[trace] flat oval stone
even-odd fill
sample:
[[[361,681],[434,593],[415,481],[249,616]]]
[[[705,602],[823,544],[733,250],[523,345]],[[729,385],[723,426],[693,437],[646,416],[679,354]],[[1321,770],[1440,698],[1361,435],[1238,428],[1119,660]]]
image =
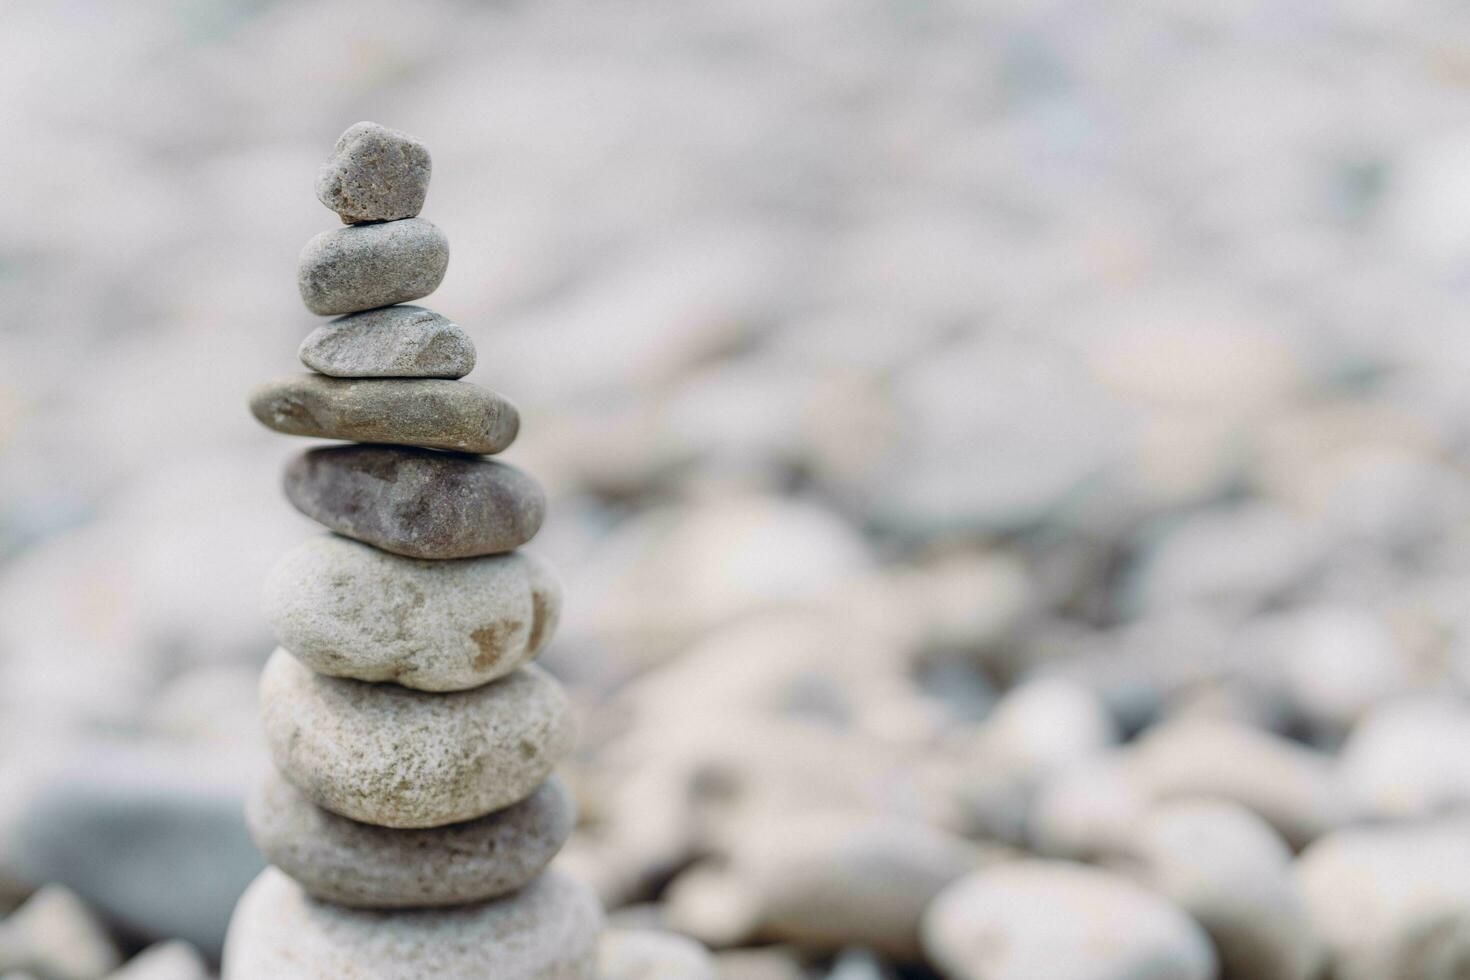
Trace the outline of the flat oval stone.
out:
[[[313,374],[299,374],[276,379],[257,386],[250,396],[250,411],[265,426],[290,435],[414,446],[478,454],[497,453],[509,447],[519,430],[519,414],[513,405],[499,394],[469,382],[434,379],[342,379]]]
[[[546,867],[568,839],[575,821],[575,803],[561,782],[554,777],[521,802],[473,821],[429,829],[392,829],[355,822],[318,807],[274,770],[257,788],[247,803],[246,815],[253,838],[270,863],[282,869],[315,898],[357,908],[409,908],[460,905],[498,897],[525,886]]]
[[[324,232],[313,237],[301,252],[298,268],[298,287],[307,309],[319,315],[338,315],[406,302],[426,296],[439,286],[447,269],[449,250],[446,235],[431,223],[417,217],[377,224],[356,225]]]
[[[426,377],[456,379],[468,374],[476,363],[476,350],[468,334],[455,323],[433,311],[414,305],[397,305],[350,314],[316,328],[301,344],[298,355],[305,366],[331,377]]]
[[[597,941],[603,918],[597,899],[586,886],[553,869],[517,893],[485,903],[454,908],[388,912],[345,908],[317,901],[282,872],[273,868],[262,873],[241,899],[232,918],[223,963],[223,976],[229,980],[343,980],[350,977],[377,980],[485,980],[595,980]]]
[[[260,684],[265,733],[276,767],[314,803],[343,816],[382,827],[409,828],[437,827],[475,819],[525,799],[543,783],[572,746],[575,736],[566,696],[552,676],[532,665],[471,691],[437,694],[318,675],[280,649],[268,660]]]
[[[432,169],[430,154],[424,144],[408,135],[365,120],[349,127],[336,142],[332,156],[319,170],[315,188],[318,199],[341,217],[344,223],[393,220],[416,216],[422,208],[426,196]]]
[[[510,551],[530,541],[539,529],[545,514],[545,495],[537,483],[522,471],[496,461],[410,448],[382,446],[343,446],[310,450],[293,460],[286,469],[284,484],[287,497],[306,516],[343,535],[404,556],[432,559],[473,557]]]
[[[264,609],[282,646],[317,673],[374,682],[390,681],[422,691],[453,691],[475,687],[501,677],[534,658],[547,645],[559,621],[562,593],[547,566],[525,552],[447,561],[404,558],[334,534],[307,540],[287,554],[269,573],[264,590]]]

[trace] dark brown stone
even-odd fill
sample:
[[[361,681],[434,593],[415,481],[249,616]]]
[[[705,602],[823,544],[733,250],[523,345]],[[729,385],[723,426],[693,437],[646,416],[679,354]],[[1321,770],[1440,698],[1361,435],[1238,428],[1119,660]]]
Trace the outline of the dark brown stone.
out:
[[[309,450],[288,464],[284,480],[286,496],[299,511],[337,533],[407,557],[437,559],[464,558],[510,551],[529,541],[540,528],[545,512],[545,495],[533,478],[506,464],[475,457],[394,446],[356,445]]]

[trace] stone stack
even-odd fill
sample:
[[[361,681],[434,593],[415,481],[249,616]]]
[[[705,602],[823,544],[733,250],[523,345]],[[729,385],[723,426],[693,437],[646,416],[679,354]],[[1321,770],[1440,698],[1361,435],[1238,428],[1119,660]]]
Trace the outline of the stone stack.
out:
[[[573,830],[574,804],[551,770],[573,745],[567,698],[553,678],[530,663],[555,631],[560,601],[558,586],[542,563],[516,550],[538,533],[545,507],[542,491],[527,474],[486,457],[506,449],[518,434],[518,414],[506,398],[460,379],[474,367],[475,347],[458,326],[431,310],[403,304],[433,292],[445,273],[449,251],[444,233],[419,216],[430,176],[430,156],[419,141],[368,122],[348,128],[318,178],[317,195],[347,226],[315,236],[300,255],[300,295],[313,313],[338,316],[304,341],[299,356],[313,372],[267,382],[250,399],[255,418],[279,432],[351,443],[307,450],[287,466],[284,489],[293,506],[334,532],[308,541],[286,556],[269,576],[264,603],[281,645],[267,663],[260,688],[266,732],[276,770],[251,799],[248,822],[271,864],[239,901],[227,941],[224,970],[227,980],[470,978],[580,978],[593,976],[602,912],[588,888],[546,867]]]

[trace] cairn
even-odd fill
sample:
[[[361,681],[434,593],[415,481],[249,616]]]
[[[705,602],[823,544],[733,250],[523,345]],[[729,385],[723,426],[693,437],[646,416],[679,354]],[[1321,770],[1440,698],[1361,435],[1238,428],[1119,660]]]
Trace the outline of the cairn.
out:
[[[265,666],[260,689],[265,727],[275,769],[247,806],[251,833],[272,864],[243,895],[232,920],[223,965],[226,980],[593,978],[601,914],[596,898],[579,882],[546,868],[573,830],[574,802],[551,772],[574,740],[566,696],[550,676],[531,663],[556,629],[561,593],[545,566],[517,549],[537,534],[545,511],[544,493],[529,475],[486,457],[506,449],[518,434],[518,411],[501,395],[461,380],[475,365],[475,347],[462,329],[436,312],[406,304],[437,289],[448,264],[448,240],[419,214],[427,192],[431,158],[420,141],[372,123],[358,123],[344,133],[317,179],[317,195],[346,225],[314,237],[301,254],[298,282],[311,313],[340,317],[316,329],[302,344],[299,357],[312,371],[263,384],[250,398],[256,419],[279,432],[350,443],[304,451],[285,470],[285,494],[295,507],[333,532],[307,541],[285,557],[268,576],[264,605],[281,645]]]

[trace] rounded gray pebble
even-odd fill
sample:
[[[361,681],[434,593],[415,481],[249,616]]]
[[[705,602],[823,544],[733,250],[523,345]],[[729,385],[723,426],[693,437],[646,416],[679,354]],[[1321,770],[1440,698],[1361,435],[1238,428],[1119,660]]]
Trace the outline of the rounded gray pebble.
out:
[[[422,691],[451,691],[472,688],[501,677],[534,658],[552,638],[560,616],[561,590],[545,564],[524,552],[449,561],[433,561],[401,557],[337,535],[321,535],[294,548],[268,573],[263,606],[281,645],[317,673],[374,682],[390,681]]]
[[[413,137],[365,120],[349,127],[335,144],[333,155],[319,170],[315,188],[318,199],[341,217],[344,223],[393,220],[417,216],[424,205],[432,169],[430,154],[424,144]]]
[[[596,897],[582,883],[552,870],[515,894],[481,904],[446,909],[391,911],[350,909],[314,900],[279,870],[267,869],[244,894],[232,918],[223,964],[224,980],[425,980],[485,980],[595,980],[598,938],[603,915]]]
[[[473,341],[463,329],[442,315],[415,305],[396,305],[352,314],[319,326],[300,345],[299,356],[304,365],[327,376],[349,378],[372,377],[423,377],[457,379],[471,372],[477,360]]]
[[[559,780],[552,778],[525,800],[477,820],[430,829],[389,829],[352,821],[316,806],[277,772],[272,772],[257,788],[247,804],[247,818],[253,838],[270,863],[283,870],[315,898],[357,908],[406,908],[460,905],[501,896],[525,886],[549,864],[569,837],[575,821],[575,803]]]
[[[283,485],[288,499],[300,512],[338,533],[400,555],[430,559],[474,557],[511,551],[535,537],[545,515],[545,495],[537,483],[524,472],[497,461],[404,447],[374,446],[342,446],[309,450],[288,464]]]
[[[469,382],[435,379],[338,379],[315,374],[298,374],[272,380],[256,387],[249,400],[253,416],[266,427],[291,435],[378,443],[397,444],[477,454],[494,454],[509,447],[520,429],[517,409],[501,395]]]
[[[378,224],[355,225],[318,234],[307,243],[299,259],[298,284],[303,301],[310,311],[319,315],[339,315],[406,302],[426,296],[439,286],[447,268],[449,253],[448,240],[441,230],[424,219],[412,218]]]
[[[260,685],[266,738],[278,770],[316,804],[345,817],[382,827],[405,828],[437,827],[475,819],[525,799],[541,785],[572,746],[575,735],[566,697],[554,678],[531,665],[475,690],[443,694],[418,692],[390,684],[372,684],[317,675],[281,649],[268,660]]]

